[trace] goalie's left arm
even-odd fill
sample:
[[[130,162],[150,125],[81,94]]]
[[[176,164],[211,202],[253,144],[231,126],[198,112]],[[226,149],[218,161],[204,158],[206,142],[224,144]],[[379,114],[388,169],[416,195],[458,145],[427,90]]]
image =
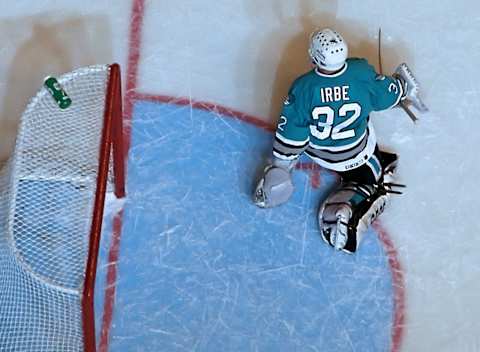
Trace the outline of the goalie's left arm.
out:
[[[377,73],[371,65],[367,64],[365,68],[364,78],[366,82],[370,98],[370,102],[372,110],[379,111],[392,108],[398,105],[405,95],[404,85],[398,77],[381,75]]]
[[[396,70],[392,76],[386,76],[376,73],[371,66],[369,67],[368,80],[368,87],[370,94],[372,106],[373,110],[377,111],[384,110],[398,106],[401,101],[405,101],[408,105],[412,105],[420,112],[427,112],[428,109],[420,97],[420,87],[417,80],[408,66],[403,62]]]

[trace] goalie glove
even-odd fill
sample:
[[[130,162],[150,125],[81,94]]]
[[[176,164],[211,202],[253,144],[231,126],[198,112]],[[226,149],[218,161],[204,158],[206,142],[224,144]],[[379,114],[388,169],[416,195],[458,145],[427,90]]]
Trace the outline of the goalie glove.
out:
[[[403,91],[404,91],[402,100],[407,102],[414,106],[419,112],[424,113],[428,111],[427,107],[422,100],[420,96],[420,87],[415,77],[412,72],[409,68],[406,63],[401,63],[397,68],[393,76],[399,80],[402,85]]]
[[[264,170],[263,176],[258,183],[253,196],[253,200],[256,205],[261,208],[272,208],[287,202],[293,193],[294,189],[291,177],[291,171],[296,163],[296,160],[292,161],[286,161],[275,158],[274,159],[273,163],[267,166]]]

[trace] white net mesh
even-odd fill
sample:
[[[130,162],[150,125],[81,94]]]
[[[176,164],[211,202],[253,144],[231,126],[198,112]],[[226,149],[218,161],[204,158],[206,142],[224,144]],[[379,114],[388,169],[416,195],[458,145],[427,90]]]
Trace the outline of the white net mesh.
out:
[[[72,72],[59,78],[59,82],[72,100],[71,107],[61,110],[46,88],[42,88],[23,114],[14,154],[0,179],[1,194],[0,205],[0,351],[83,351],[83,341],[81,303],[96,186],[106,93],[110,66],[93,66]]]

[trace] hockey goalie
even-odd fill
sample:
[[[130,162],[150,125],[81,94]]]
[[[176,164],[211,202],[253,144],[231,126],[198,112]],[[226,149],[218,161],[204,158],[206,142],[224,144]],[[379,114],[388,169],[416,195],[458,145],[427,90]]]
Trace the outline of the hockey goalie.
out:
[[[383,151],[377,146],[375,133],[370,120],[370,112],[394,108],[401,103],[411,105],[421,113],[427,110],[419,96],[419,85],[406,64],[401,64],[391,76],[379,75],[365,59],[348,58],[348,45],[340,34],[330,28],[313,32],[310,40],[309,55],[314,66],[312,70],[295,80],[288,93],[276,130],[271,161],[265,168],[254,192],[254,203],[261,208],[271,208],[287,202],[294,190],[291,175],[301,154],[305,154],[322,167],[337,172],[341,178],[341,185],[330,194],[320,207],[318,218],[321,235],[324,241],[336,249],[349,253],[356,252],[363,235],[373,221],[382,213],[391,193],[395,193],[393,179],[398,158],[396,154]]]

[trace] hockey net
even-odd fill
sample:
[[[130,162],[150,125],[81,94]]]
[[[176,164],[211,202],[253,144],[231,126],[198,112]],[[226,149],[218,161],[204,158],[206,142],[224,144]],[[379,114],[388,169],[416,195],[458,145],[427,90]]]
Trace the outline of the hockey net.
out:
[[[124,197],[124,157],[122,149],[122,123],[120,73],[118,64],[82,68],[57,79],[73,102],[68,108],[61,110],[45,86],[35,96],[22,116],[14,153],[11,159],[3,169],[1,178],[0,223],[0,351],[95,351],[95,327],[93,294],[106,190],[111,190],[119,198]]]

